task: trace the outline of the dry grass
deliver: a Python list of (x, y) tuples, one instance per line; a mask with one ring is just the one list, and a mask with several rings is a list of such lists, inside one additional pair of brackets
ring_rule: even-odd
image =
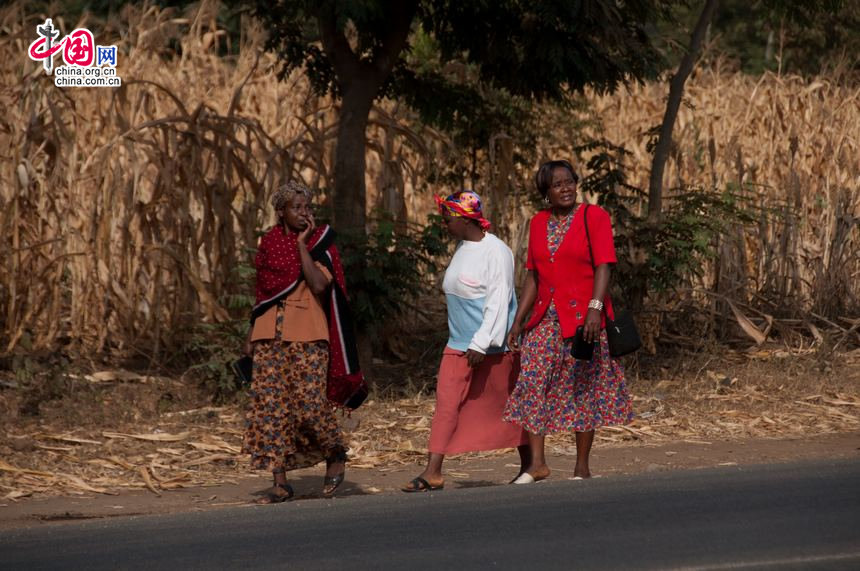
[[(272, 221), (266, 199), (277, 182), (297, 175), (319, 190), (331, 188), (336, 106), (330, 99), (313, 96), (301, 74), (277, 82), (273, 55), (261, 52), (261, 33), (246, 21), (238, 55), (226, 58), (215, 55), (227, 36), (215, 25), (216, 2), (203, 1), (196, 12), (185, 15), (147, 5), (126, 8), (121, 17), (96, 34), (98, 42), (119, 44), (120, 89), (58, 89), (24, 53), (44, 15), (28, 13), (23, 1), (0, 8), (3, 114), (0, 135), (0, 237), (0, 352), (63, 348), (75, 357), (105, 351), (140, 356), (159, 364), (195, 324), (227, 319), (233, 296), (249, 292), (248, 284), (236, 281), (234, 271), (255, 244), (257, 232)], [(816, 312), (844, 331), (857, 321), (848, 313), (860, 300), (860, 239), (856, 228), (860, 210), (860, 89), (845, 85), (837, 74), (811, 81), (768, 74), (754, 79), (715, 68), (699, 71), (690, 82), (676, 131), (677, 143), (666, 172), (670, 186), (724, 187), (733, 184), (769, 213), (745, 236), (740, 228), (721, 245), (721, 260), (710, 268), (700, 286), (759, 307), (765, 313)], [(388, 100), (375, 107), (368, 132), (368, 207), (378, 206), (419, 221), (431, 210), (431, 193), (449, 190), (426, 182), (441, 162), (460, 160), (462, 153), (443, 134), (417, 124), (411, 112)], [(603, 97), (588, 95), (591, 112), (603, 125), (592, 132), (630, 148), (632, 182), (645, 185), (649, 163), (644, 133), (660, 119), (666, 86), (658, 83)], [(531, 172), (514, 169), (512, 138), (501, 132), (493, 140), (477, 190), (487, 193), (502, 231), (517, 253), (525, 249), (525, 222), (533, 208), (517, 189), (530, 189)], [(569, 128), (581, 119), (547, 108), (537, 156), (572, 156)], [(170, 42), (179, 42), (182, 56), (171, 56)]]
[[(243, 403), (220, 407), (204, 406), (181, 409), (194, 399), (182, 382), (113, 371), (77, 379), (81, 385), (68, 400), (45, 406), (40, 420), (18, 416), (18, 398), (8, 391), (0, 400), (0, 499), (7, 500), (63, 494), (115, 494), (127, 489), (147, 489), (156, 495), (175, 488), (227, 483), (251, 474), (246, 456), (240, 454), (243, 420)], [(647, 445), (678, 441), (707, 442), (757, 437), (764, 438), (806, 437), (822, 434), (860, 430), (860, 349), (846, 355), (823, 371), (813, 355), (770, 350), (751, 355), (735, 353), (719, 358), (684, 362), (657, 381), (630, 380), (637, 419), (628, 426), (602, 428), (596, 436), (600, 447)], [(350, 449), (350, 469), (390, 470), (399, 466), (424, 462), (434, 398), (423, 393), (409, 398), (373, 398), (350, 419), (344, 418)], [(572, 433), (549, 437), (549, 452), (554, 456), (573, 456), (576, 451)], [(174, 394), (169, 413), (158, 409), (166, 393)], [(478, 458), (511, 454), (504, 450), (469, 455)], [(77, 410), (82, 418), (68, 412)]]
[[(247, 284), (233, 280), (235, 267), (256, 244), (256, 232), (273, 221), (267, 205), (269, 192), (285, 179), (301, 176), (314, 188), (330, 188), (336, 111), (330, 99), (313, 96), (301, 74), (279, 83), (275, 74), (276, 60), (261, 51), (261, 33), (248, 21), (238, 57), (223, 59), (215, 55), (222, 35), (214, 24), (215, 2), (205, 2), (188, 18), (150, 6), (127, 7), (117, 27), (130, 32), (122, 39), (99, 37), (99, 41), (119, 44), (119, 73), (124, 81), (120, 89), (56, 89), (40, 67), (21, 57), (43, 15), (25, 14), (23, 2), (1, 9), (0, 21), (8, 33), (2, 45), (5, 111), (0, 141), (6, 152), (0, 165), (0, 229), (7, 243), (0, 254), (0, 314), (2, 353), (22, 344), (25, 349), (50, 348), (63, 341), (83, 353), (108, 349), (145, 356), (155, 363), (180, 334), (201, 321), (217, 322), (228, 318), (229, 295), (247, 292)], [(413, 182), (428, 154), (404, 152), (410, 146), (426, 151), (427, 140), (398, 124), (397, 118), (379, 108), (371, 121), (371, 164), (396, 165), (397, 173), (370, 168), (368, 178), (385, 175), (400, 183), (399, 197), (408, 174)], [(164, 60), (171, 40), (180, 42), (183, 56)]]
[[(707, 272), (703, 287), (717, 287), (718, 293), (746, 301), (757, 297), (756, 305), (785, 313), (814, 312), (831, 317), (858, 317), (844, 312), (860, 308), (860, 238), (860, 130), (860, 87), (837, 74), (808, 80), (766, 73), (759, 78), (724, 72), (718, 64), (698, 71), (688, 85), (675, 130), (673, 151), (667, 167), (666, 187), (732, 188), (763, 211), (757, 226), (740, 230), (724, 238), (718, 262)], [(631, 182), (646, 189), (650, 158), (642, 135), (662, 117), (665, 85), (634, 87), (628, 94), (591, 98), (594, 112), (602, 119), (604, 136), (632, 151)]]
[[(316, 189), (331, 188), (336, 106), (330, 99), (313, 96), (301, 75), (277, 82), (273, 56), (261, 52), (261, 35), (248, 21), (237, 57), (221, 58), (215, 54), (225, 36), (214, 23), (215, 3), (203, 1), (198, 11), (186, 16), (150, 6), (130, 7), (97, 40), (120, 45), (121, 89), (58, 89), (24, 53), (44, 15), (27, 13), (23, 2), (0, 8), (3, 112), (0, 149), (0, 352), (63, 348), (84, 357), (105, 350), (157, 361), (196, 323), (226, 319), (231, 296), (249, 288), (232, 280), (232, 271), (255, 243), (255, 233), (271, 221), (266, 198), (277, 182), (298, 175)], [(754, 79), (714, 68), (701, 70), (691, 79), (676, 131), (676, 145), (666, 172), (669, 186), (736, 187), (767, 212), (753, 232), (727, 237), (700, 287), (775, 312), (795, 307), (801, 326), (808, 315), (833, 316), (832, 325), (846, 332), (858, 317), (845, 314), (860, 297), (860, 140), (860, 89), (845, 84), (838, 74), (809, 81), (769, 74)], [(240, 454), (242, 406), (209, 407), (185, 382), (126, 374), (74, 378), (62, 401), (40, 401), (41, 418), (18, 416), (24, 394), (8, 390), (0, 394), (0, 494), (7, 499), (62, 493), (114, 493), (125, 488), (145, 488), (157, 493), (177, 487), (226, 482), (249, 471)], [(600, 431), (600, 445), (811, 434), (857, 429), (860, 422), (856, 350), (828, 365), (800, 352), (770, 350), (711, 362), (681, 358), (682, 369), (642, 382), (631, 368), (637, 421), (628, 427)], [(432, 205), (428, 177), (441, 162), (459, 160), (460, 151), (443, 134), (415, 124), (413, 115), (394, 101), (376, 106), (368, 133), (368, 203), (420, 221)], [(414, 396), (379, 396), (359, 411), (361, 426), (349, 433), (353, 468), (380, 469), (423, 459), (433, 400), (416, 389), (432, 384), (432, 375), (406, 371)], [(604, 97), (588, 95), (591, 111), (603, 126), (586, 128), (634, 152), (629, 166), (634, 184), (645, 186), (649, 162), (644, 133), (661, 119), (665, 86), (659, 83)], [(511, 138), (500, 132), (494, 141), (477, 189), (487, 195), (515, 252), (525, 250), (525, 221), (533, 208), (516, 189), (529, 189), (531, 173), (513, 168)], [(582, 120), (547, 108), (537, 156), (573, 156), (569, 126)], [(572, 437), (563, 435), (550, 440), (553, 455), (572, 453)], [(171, 40), (182, 44), (182, 56), (169, 57)]]

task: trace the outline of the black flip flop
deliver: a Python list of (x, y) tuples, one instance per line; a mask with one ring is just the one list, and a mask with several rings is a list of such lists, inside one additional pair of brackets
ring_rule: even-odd
[(444, 489), (444, 484), (437, 486), (432, 486), (426, 479), (419, 477), (417, 477), (409, 482), (413, 487), (405, 487), (401, 488), (402, 491), (407, 493), (436, 491)]

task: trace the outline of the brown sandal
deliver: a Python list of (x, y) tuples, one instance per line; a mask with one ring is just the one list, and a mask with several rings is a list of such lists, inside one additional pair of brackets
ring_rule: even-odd
[[(284, 502), (293, 498), (295, 494), (293, 488), (288, 484), (277, 484), (265, 491), (263, 497), (258, 499), (253, 503), (260, 505), (264, 505), (280, 503)], [(277, 489), (283, 490), (283, 494), (276, 492)]]
[[(323, 490), (322, 492), (324, 496), (331, 496), (336, 490), (345, 480), (345, 464), (344, 469), (339, 473), (332, 476), (325, 476)], [(326, 459), (326, 464), (327, 470), (332, 464), (339, 463), (346, 463), (348, 459), (346, 452), (341, 449), (336, 452)]]
[(343, 482), (345, 478), (345, 471), (338, 474), (330, 477), (328, 476), (324, 477), (324, 481), (323, 494), (329, 496), (333, 494), (336, 490)]

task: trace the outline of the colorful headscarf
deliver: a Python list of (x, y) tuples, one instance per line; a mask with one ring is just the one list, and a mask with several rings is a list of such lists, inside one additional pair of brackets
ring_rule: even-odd
[(484, 231), (489, 230), (491, 223), (482, 216), (482, 205), (480, 197), (474, 192), (469, 190), (462, 190), (454, 193), (443, 199), (438, 196), (434, 197), (436, 201), (440, 214), (447, 214), (454, 217), (464, 217), (477, 220)]

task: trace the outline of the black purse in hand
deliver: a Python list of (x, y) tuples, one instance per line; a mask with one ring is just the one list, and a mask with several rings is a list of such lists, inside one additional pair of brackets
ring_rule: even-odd
[(252, 381), (253, 361), (252, 357), (246, 355), (231, 363), (231, 367), (236, 377), (238, 387), (243, 387), (250, 386)]
[[(610, 355), (614, 357), (620, 357), (634, 352), (642, 346), (642, 341), (631, 312), (624, 310), (614, 312), (614, 319), (610, 319), (607, 314), (606, 319), (606, 329)], [(592, 267), (596, 270), (587, 220), (588, 204), (585, 204), (583, 216), (589, 251)]]
[(584, 328), (581, 324), (576, 330), (571, 347), (571, 355), (576, 359), (590, 361), (593, 357), (595, 343), (585, 341), (584, 336)]

